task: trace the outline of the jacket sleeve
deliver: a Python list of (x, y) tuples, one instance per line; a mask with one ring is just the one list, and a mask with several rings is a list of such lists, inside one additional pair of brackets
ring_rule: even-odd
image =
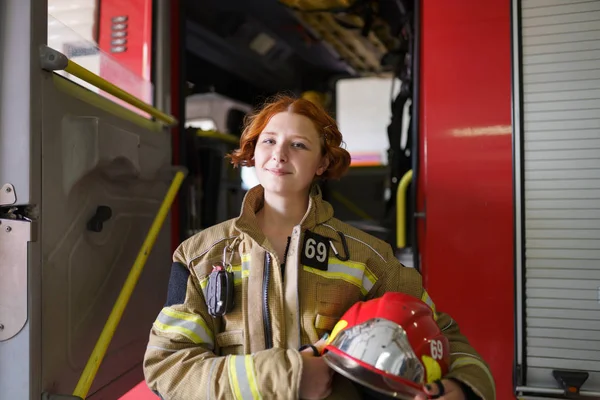
[(217, 356), (219, 350), (215, 348), (216, 322), (208, 313), (206, 304), (198, 281), (176, 254), (169, 282), (167, 301), (152, 326), (143, 364), (145, 379), (150, 389), (160, 395), (164, 400), (179, 399), (220, 399), (253, 400), (263, 398), (297, 398), (302, 370), (302, 359), (298, 351), (275, 348), (246, 355)]
[(450, 345), (450, 372), (443, 378), (456, 380), (468, 386), (481, 400), (496, 400), (495, 383), (488, 365), (470, 344), (467, 339), (460, 331), (458, 324), (447, 314), (439, 311), (422, 285), (422, 278), (418, 271), (413, 268), (403, 266), (395, 257), (390, 249), (386, 257), (387, 261), (386, 273), (369, 294), (369, 298), (381, 297), (385, 292), (403, 292), (421, 299), (432, 308), (438, 324), (444, 335), (448, 338)]

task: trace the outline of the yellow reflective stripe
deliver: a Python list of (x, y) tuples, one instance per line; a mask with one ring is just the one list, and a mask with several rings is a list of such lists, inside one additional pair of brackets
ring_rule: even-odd
[(230, 386), (231, 390), (233, 393), (236, 400), (242, 399), (241, 391), (238, 382), (237, 376), (237, 372), (235, 366), (235, 356), (229, 356), (228, 365), (228, 370)]
[(253, 399), (263, 399), (258, 389), (257, 378), (256, 379), (255, 369), (253, 361), (252, 356), (245, 356), (245, 366), (248, 380)]
[(435, 305), (433, 301), (430, 297), (427, 291), (423, 290), (423, 293), (421, 299), (424, 302), (432, 309), (435, 321), (438, 318)]
[(450, 367), (450, 372), (457, 368), (466, 366), (471, 365), (477, 366), (481, 368), (485, 373), (490, 381), (492, 385), (492, 389), (494, 393), (495, 398), (495, 382), (493, 377), (491, 373), (485, 364), (480, 360), (474, 356), (469, 356), (465, 357), (459, 357), (453, 362)]
[(258, 388), (253, 360), (251, 355), (247, 355), (243, 356), (229, 356), (228, 365), (228, 371), (230, 383), (230, 387), (236, 400), (261, 400), (262, 398)]
[(303, 269), (308, 272), (330, 279), (340, 279), (352, 284), (359, 288), (364, 296), (369, 292), (376, 282), (377, 280), (375, 276), (368, 268), (365, 264), (356, 262), (346, 261), (341, 261), (335, 258), (330, 258), (327, 271), (323, 271), (318, 269), (306, 266), (303, 266)]
[(234, 285), (240, 285), (242, 282), (242, 266), (240, 265), (232, 265), (232, 271), (234, 275)]
[(160, 331), (180, 334), (186, 337), (196, 344), (205, 344), (212, 348), (214, 347), (214, 341), (212, 332), (208, 327), (205, 321), (199, 316), (194, 314), (177, 311), (165, 306), (161, 311), (154, 323), (154, 327)]
[(363, 287), (368, 288), (368, 291), (370, 291), (377, 281), (377, 279), (374, 274), (370, 271), (368, 267), (365, 265), (365, 272), (363, 278)]
[(251, 257), (250, 254), (242, 254), (241, 258), (242, 266), (242, 278), (245, 278), (249, 276), (250, 268)]

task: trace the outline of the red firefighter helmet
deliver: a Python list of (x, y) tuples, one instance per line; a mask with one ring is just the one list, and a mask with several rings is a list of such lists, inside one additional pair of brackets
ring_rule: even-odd
[(390, 397), (411, 400), (422, 391), (423, 385), (442, 378), (448, 371), (449, 359), (449, 343), (436, 323), (433, 310), (423, 301), (403, 293), (389, 292), (379, 298), (355, 304), (346, 312), (336, 325), (327, 341), (323, 356), (328, 365), (337, 372), (370, 389)]

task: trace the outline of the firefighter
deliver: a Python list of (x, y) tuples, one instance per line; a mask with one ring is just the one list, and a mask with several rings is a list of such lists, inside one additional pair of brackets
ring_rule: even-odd
[(166, 302), (152, 326), (143, 366), (147, 385), (164, 399), (360, 399), (364, 396), (351, 380), (332, 370), (321, 355), (326, 345), (325, 340), (345, 313), (358, 302), (378, 298), (389, 292), (400, 292), (420, 299), (431, 308), (437, 324), (449, 343), (449, 372), (424, 391), (431, 395), (442, 393), (443, 400), (475, 399), (495, 400), (494, 381), (486, 363), (470, 345), (450, 316), (438, 311), (424, 288), (418, 271), (399, 264), (390, 245), (336, 219), (330, 204), (322, 199), (318, 179), (339, 179), (349, 167), (350, 155), (342, 146), (342, 136), (334, 120), (320, 107), (304, 99), (278, 96), (248, 118), (237, 150), (230, 155), (233, 165), (254, 166), (260, 184), (246, 193), (239, 217), (211, 227), (184, 241), (174, 253)]

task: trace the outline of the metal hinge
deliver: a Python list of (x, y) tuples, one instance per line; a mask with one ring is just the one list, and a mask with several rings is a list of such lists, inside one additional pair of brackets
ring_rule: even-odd
[(12, 184), (8, 183), (3, 185), (0, 189), (0, 206), (11, 205), (16, 203), (17, 199), (14, 186)]
[(0, 305), (0, 341), (11, 339), (21, 330), (27, 321), (28, 277), (28, 244), (32, 239), (32, 222), (23, 220), (5, 219), (0, 219), (0, 253), (2, 257), (0, 261)]

